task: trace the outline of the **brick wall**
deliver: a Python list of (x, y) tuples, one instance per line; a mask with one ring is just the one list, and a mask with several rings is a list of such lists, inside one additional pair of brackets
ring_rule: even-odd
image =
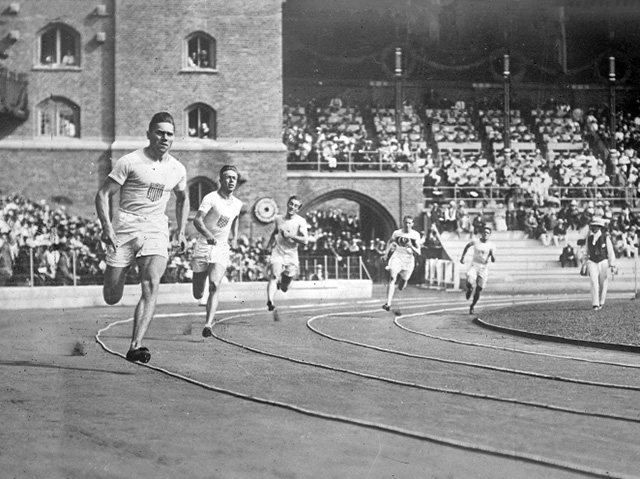
[[(204, 103), (217, 110), (218, 126), (218, 138), (275, 138), (281, 136), (282, 84), (281, 3), (274, 0), (253, 0), (249, 2), (238, 0), (167, 0), (148, 3), (141, 9), (139, 0), (118, 0), (116, 11), (118, 30), (115, 67), (117, 127), (117, 137), (141, 135), (140, 129), (155, 111), (168, 110), (176, 117), (178, 136), (186, 132), (185, 109), (196, 101)], [(217, 71), (213, 73), (185, 72), (183, 68), (185, 55), (184, 40), (188, 35), (197, 31), (205, 32), (217, 41)]]
[[(114, 31), (113, 18), (108, 16), (103, 17), (93, 14), (98, 3), (107, 5), (109, 13), (113, 11), (113, 0), (100, 0), (93, 2), (82, 0), (31, 0), (17, 2), (21, 10), (16, 14), (8, 13), (9, 0), (0, 2), (0, 38), (5, 38), (10, 31), (19, 31), (20, 39), (5, 50), (9, 57), (2, 61), (2, 66), (13, 71), (28, 73), (30, 118), (12, 131), (9, 137), (30, 140), (35, 134), (37, 117), (34, 113), (37, 104), (53, 95), (64, 97), (79, 106), (81, 111), (81, 134), (83, 139), (113, 138), (113, 66)], [(49, 25), (58, 23), (63, 24), (78, 32), (80, 41), (80, 58), (78, 68), (54, 69), (39, 66), (38, 41), (40, 31)], [(106, 34), (106, 43), (97, 43), (94, 38), (99, 31)]]
[(54, 197), (59, 196), (68, 198), (72, 203), (65, 208), (72, 214), (88, 217), (94, 216), (94, 197), (108, 169), (109, 157), (102, 151), (57, 151), (29, 149), (31, 150), (0, 150), (0, 162), (2, 169), (0, 176), (0, 194), (18, 193), (35, 201), (45, 200), (55, 206)]
[[(143, 4), (138, 0), (22, 0), (19, 13), (8, 13), (9, 1), (0, 1), (0, 38), (6, 37), (10, 31), (20, 31), (20, 39), (7, 48), (8, 57), (1, 64), (9, 70), (28, 74), (29, 118), (0, 129), (0, 190), (3, 194), (18, 192), (31, 198), (51, 201), (54, 196), (65, 196), (73, 202), (68, 208), (71, 214), (94, 215), (93, 197), (109, 171), (114, 160), (135, 148), (121, 145), (131, 140), (139, 147), (144, 146), (148, 121), (154, 112), (167, 109), (175, 116), (177, 143), (186, 135), (186, 108), (194, 103), (204, 103), (217, 110), (219, 142), (196, 142), (173, 152), (187, 167), (189, 177), (204, 176), (216, 179), (220, 165), (234, 163), (249, 179), (237, 193), (246, 204), (241, 225), (245, 232), (262, 231), (265, 227), (255, 221), (251, 210), (257, 199), (264, 196), (278, 198), (286, 196), (279, 191), (286, 180), (285, 156), (281, 142), (282, 115), (281, 2), (276, 0), (151, 0)], [(80, 107), (80, 138), (37, 139), (36, 105), (51, 96), (62, 96)], [(81, 63), (75, 68), (50, 68), (39, 65), (38, 40), (43, 27), (60, 22), (78, 32)], [(196, 31), (207, 33), (217, 41), (217, 70), (213, 72), (184, 72), (185, 38)], [(97, 5), (106, 5), (106, 15), (96, 15)], [(105, 32), (105, 43), (96, 42), (97, 32)], [(173, 219), (172, 203), (168, 211)]]

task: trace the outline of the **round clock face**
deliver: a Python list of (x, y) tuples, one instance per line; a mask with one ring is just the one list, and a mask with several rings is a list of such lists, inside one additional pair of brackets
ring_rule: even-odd
[(258, 220), (264, 223), (269, 223), (273, 221), (278, 212), (278, 208), (277, 204), (273, 199), (264, 197), (258, 200), (254, 207), (254, 214)]

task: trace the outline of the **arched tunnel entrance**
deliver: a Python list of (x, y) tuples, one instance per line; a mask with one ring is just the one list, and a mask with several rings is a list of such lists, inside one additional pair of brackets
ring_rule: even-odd
[(310, 200), (302, 205), (301, 212), (303, 216), (309, 212), (314, 210), (323, 209), (323, 204), (328, 208), (338, 208), (349, 214), (353, 214), (359, 218), (360, 234), (363, 241), (368, 242), (373, 239), (382, 239), (386, 241), (397, 227), (397, 222), (385, 207), (381, 205), (378, 201), (362, 193), (353, 190), (343, 189), (337, 189), (319, 195)]

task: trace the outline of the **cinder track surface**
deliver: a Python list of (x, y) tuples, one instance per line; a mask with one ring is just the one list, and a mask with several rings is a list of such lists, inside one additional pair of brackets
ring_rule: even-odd
[[(280, 299), (279, 322), (265, 309), (262, 298), (251, 304), (222, 304), (214, 339), (201, 338), (204, 309), (195, 305), (161, 306), (145, 340), (153, 355), (149, 365), (132, 364), (122, 358), (129, 342), (132, 308), (102, 308), (62, 311), (4, 311), (0, 320), (0, 371), (3, 426), (0, 430), (0, 472), (7, 478), (120, 478), (124, 477), (191, 478), (523, 478), (640, 477), (640, 358), (637, 354), (540, 341), (487, 330), (474, 325), (462, 295), (410, 289), (399, 294), (394, 314), (381, 310), (382, 300), (288, 302)], [(486, 296), (476, 308), (478, 316), (491, 309), (528, 301), (534, 307), (569, 300), (563, 296)], [(83, 346), (85, 355), (71, 355), (77, 345)], [(383, 298), (382, 288), (375, 288), (376, 298)]]

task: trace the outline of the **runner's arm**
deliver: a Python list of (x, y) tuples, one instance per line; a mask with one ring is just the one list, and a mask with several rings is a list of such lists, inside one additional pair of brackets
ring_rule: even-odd
[(273, 248), (275, 244), (275, 238), (278, 233), (278, 228), (277, 219), (275, 222), (276, 224), (274, 230), (273, 230), (268, 242), (266, 246), (266, 251), (271, 251)]
[(96, 213), (102, 226), (101, 238), (107, 246), (116, 247), (116, 237), (111, 220), (110, 213), (110, 199), (120, 190), (121, 185), (108, 176), (101, 188), (98, 191), (95, 198)]
[(298, 230), (298, 234), (294, 235), (288, 235), (286, 232), (282, 231), (282, 236), (295, 242), (299, 244), (307, 245), (309, 239), (308, 236), (307, 226), (305, 225), (303, 226), (301, 225)]
[(200, 210), (198, 210), (193, 220), (193, 224), (197, 231), (201, 233), (207, 240), (208, 244), (216, 244), (214, 234), (208, 229), (204, 223), (204, 218), (206, 214)]
[(465, 247), (463, 251), (461, 256), (460, 263), (464, 264), (464, 259), (466, 254), (470, 247), (472, 247), (473, 243), (474, 242), (469, 242)]
[(234, 220), (233, 221), (232, 228), (231, 228), (233, 236), (232, 240), (230, 241), (230, 245), (231, 249), (236, 250), (238, 246), (237, 244), (239, 227), (239, 216), (236, 216)]
[(186, 249), (186, 241), (185, 232), (188, 215), (190, 208), (189, 196), (186, 194), (186, 190), (174, 190), (176, 197), (175, 213), (178, 226), (178, 240), (181, 252)]

